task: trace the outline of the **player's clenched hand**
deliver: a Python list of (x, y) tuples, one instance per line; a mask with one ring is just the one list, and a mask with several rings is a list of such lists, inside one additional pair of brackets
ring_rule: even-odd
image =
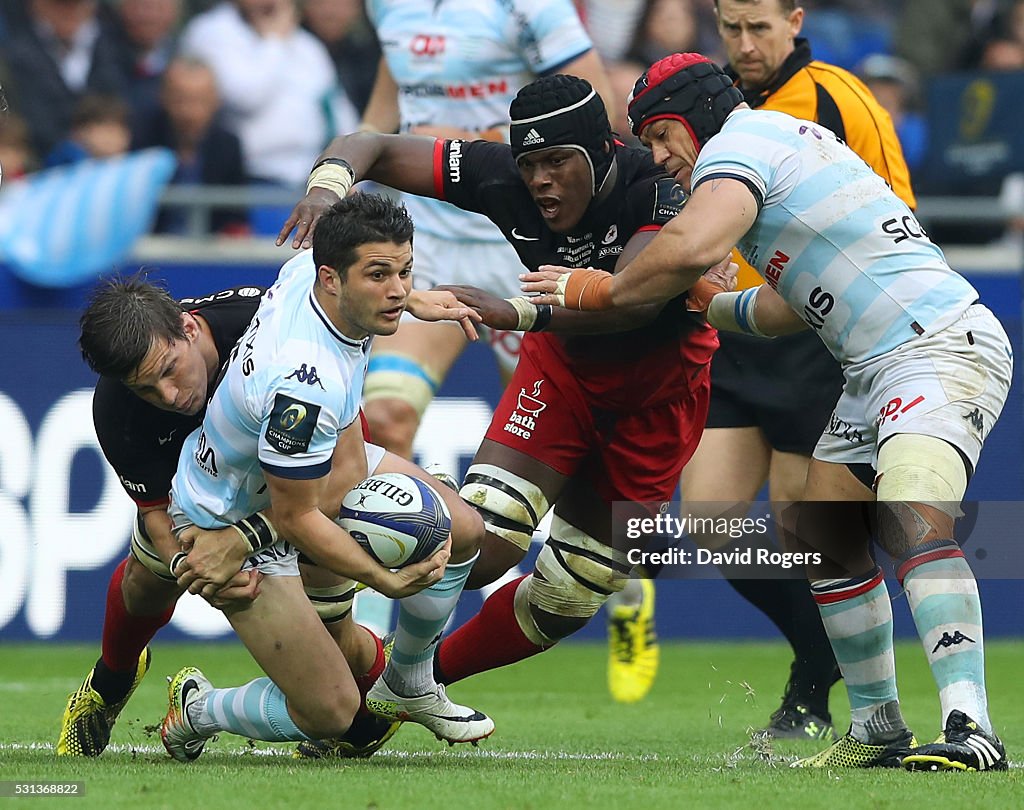
[(230, 611), (243, 609), (254, 601), (260, 593), (260, 585), (264, 575), (256, 569), (252, 569), (237, 573), (227, 584), (212, 592), (212, 595), (203, 595), (207, 602), (217, 609)]
[(445, 544), (429, 558), (418, 563), (411, 564), (390, 573), (385, 586), (376, 589), (389, 598), (397, 599), (414, 594), (440, 581), (442, 577), (451, 552), (451, 536)]
[(583, 269), (572, 269), (549, 265), (541, 265), (538, 270), (520, 275), (522, 289), (526, 292), (534, 292), (542, 294), (532, 299), (534, 303), (555, 305), (575, 310), (594, 311), (606, 310), (612, 308), (611, 295), (612, 276), (607, 272), (591, 268)]
[(720, 292), (730, 292), (736, 289), (739, 266), (732, 261), (731, 254), (720, 262), (708, 269), (687, 293), (687, 303), (686, 307), (689, 311), (706, 313), (712, 298)]
[(474, 341), (479, 338), (474, 324), (481, 321), (481, 316), (472, 308), (463, 304), (448, 288), (439, 288), (427, 291), (413, 290), (408, 297), (407, 310), (417, 318), (424, 321), (459, 321), (468, 339)]
[(434, 289), (448, 291), (455, 296), (460, 303), (472, 308), (485, 325), (492, 328), (502, 330), (515, 330), (519, 328), (519, 315), (514, 306), (505, 299), (473, 286), (465, 285), (442, 285)]
[(318, 186), (313, 186), (293, 209), (283, 225), (276, 240), (276, 245), (280, 246), (284, 244), (292, 230), (296, 231), (291, 245), (293, 249), (306, 249), (311, 247), (313, 234), (317, 223), (322, 216), (331, 206), (339, 201), (338, 195), (334, 192)]
[(239, 572), (249, 553), (247, 546), (233, 527), (216, 530), (207, 530), (192, 526), (180, 532), (179, 538), (182, 548), (187, 550), (187, 556), (175, 565), (174, 573), (180, 587), (192, 593), (202, 593), (209, 595), (230, 581)]

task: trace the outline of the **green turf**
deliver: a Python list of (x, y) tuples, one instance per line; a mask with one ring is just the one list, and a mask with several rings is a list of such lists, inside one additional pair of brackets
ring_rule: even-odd
[[(797, 772), (785, 767), (794, 754), (813, 751), (812, 744), (776, 745), (768, 761), (747, 745), (749, 727), (762, 723), (776, 704), (789, 664), (781, 644), (682, 644), (663, 645), (661, 676), (647, 701), (629, 707), (611, 703), (605, 690), (605, 648), (573, 643), (509, 669), (489, 673), (452, 688), (452, 696), (488, 711), (497, 723), (497, 733), (479, 748), (447, 748), (419, 727), (406, 725), (386, 749), (367, 761), (306, 762), (250, 750), (243, 739), (224, 735), (196, 762), (185, 766), (167, 759), (147, 725), (157, 724), (165, 708), (165, 676), (186, 664), (200, 665), (216, 685), (237, 685), (258, 674), (243, 649), (234, 645), (156, 645), (153, 669), (115, 728), (113, 743), (122, 747), (95, 760), (56, 760), (51, 750), (30, 747), (54, 742), (66, 694), (77, 686), (97, 654), (94, 648), (45, 645), (0, 645), (0, 780), (73, 780), (86, 782), (86, 796), (79, 799), (36, 799), (32, 804), (114, 808), (268, 808), (286, 807), (475, 810), (487, 808), (604, 808), (755, 807), (761, 802), (787, 808), (911, 808), (932, 805), (1002, 808), (1022, 805), (1024, 768), (996, 774), (933, 774), (892, 771)], [(1024, 667), (1024, 646), (1017, 641), (988, 644), (989, 680), (993, 714), (1013, 760), (1024, 748), (1024, 704), (1015, 690)], [(918, 645), (905, 644), (898, 651), (903, 712), (920, 737), (929, 739), (937, 733), (938, 711), (934, 688)], [(845, 694), (836, 689), (832, 708), (839, 718), (846, 717)]]

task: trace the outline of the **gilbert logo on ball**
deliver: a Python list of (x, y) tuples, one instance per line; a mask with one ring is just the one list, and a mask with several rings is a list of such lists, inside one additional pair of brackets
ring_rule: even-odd
[(451, 518), (443, 499), (432, 487), (423, 481), (401, 473), (382, 473), (365, 479), (350, 490), (343, 499), (337, 520), (369, 554), (386, 567), (396, 568), (426, 559), (444, 544), (450, 532)]

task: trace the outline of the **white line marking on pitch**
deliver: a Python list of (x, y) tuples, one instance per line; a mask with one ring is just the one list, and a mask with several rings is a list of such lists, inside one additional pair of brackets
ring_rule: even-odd
[[(374, 759), (394, 759), (401, 760), (450, 758), (510, 760), (555, 761), (607, 761), (650, 762), (663, 761), (657, 754), (631, 755), (612, 752), (587, 753), (522, 751), (498, 751), (482, 749), (468, 750), (464, 748), (455, 750), (444, 749), (437, 751), (384, 751), (374, 755)], [(250, 755), (291, 758), (292, 750), (284, 748), (246, 748), (216, 749), (213, 754)], [(163, 747), (149, 746), (132, 746), (121, 744), (111, 744), (105, 750), (115, 753), (154, 754), (167, 755)], [(32, 751), (53, 752), (53, 743), (0, 743), (0, 751)], [(1009, 761), (1009, 768), (1014, 769), (1024, 768), (1024, 762)]]
[[(509, 760), (616, 761), (659, 761), (660, 757), (654, 754), (640, 755), (628, 755), (611, 752), (587, 753), (522, 751), (499, 751), (479, 749), (467, 750), (445, 750), (435, 751), (384, 751), (376, 754), (374, 758), (395, 759), (407, 759), (453, 757)], [(284, 748), (248, 748), (216, 749), (213, 753), (225, 754), (292, 757), (292, 750)], [(166, 751), (161, 747), (112, 744), (106, 750), (115, 753), (161, 754), (166, 756)], [(54, 747), (52, 743), (0, 743), (0, 751), (52, 751)]]

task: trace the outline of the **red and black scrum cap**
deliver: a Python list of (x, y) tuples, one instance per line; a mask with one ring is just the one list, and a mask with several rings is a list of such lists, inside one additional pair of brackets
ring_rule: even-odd
[(676, 53), (662, 59), (652, 65), (637, 81), (628, 101), (628, 119), (633, 133), (638, 136), (645, 126), (656, 120), (666, 118), (681, 121), (688, 129), (698, 149), (720, 130), (727, 116), (743, 99), (742, 93), (720, 67), (703, 55), (694, 53)]

